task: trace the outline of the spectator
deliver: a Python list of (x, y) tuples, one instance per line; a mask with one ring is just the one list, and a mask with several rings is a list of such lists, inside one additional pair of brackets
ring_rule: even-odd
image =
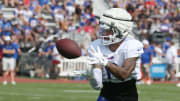
[(30, 5), (30, 7), (33, 12), (33, 13), (37, 13), (38, 18), (40, 15), (41, 17), (41, 8), (39, 4), (38, 0), (31, 0)]
[(20, 14), (16, 15), (18, 16), (14, 16), (14, 18), (12, 20), (12, 24), (13, 26), (17, 24), (21, 26), (23, 25), (25, 21), (24, 20), (23, 16)]
[(10, 30), (5, 30), (1, 32), (2, 39), (3, 38), (6, 36), (12, 36), (12, 31)]
[(9, 2), (10, 2), (10, 6), (13, 7), (15, 7), (15, 2), (17, 2), (17, 0), (4, 0), (4, 3), (7, 8), (9, 6)]
[(167, 76), (168, 80), (175, 80), (175, 66), (177, 63), (177, 50), (175, 46), (174, 47), (174, 42), (170, 41), (169, 44), (170, 47), (168, 49), (166, 55), (166, 60), (168, 65), (167, 70), (168, 75), (167, 73), (168, 78)]
[[(177, 54), (178, 52), (178, 57), (180, 61), (180, 50), (179, 48)], [(180, 81), (179, 84), (178, 82), (176, 86), (179, 87), (180, 87)]]
[(151, 45), (150, 43), (149, 47), (152, 53), (153, 57), (157, 56), (156, 55), (156, 53), (155, 46), (156, 46), (155, 42), (151, 42)]
[(2, 26), (4, 18), (3, 19), (3, 14), (4, 13), (0, 12), (0, 25)]
[(162, 45), (162, 49), (164, 54), (166, 54), (167, 50), (169, 47), (169, 43), (171, 40), (171, 38), (169, 37), (167, 37), (166, 40)]
[(21, 29), (22, 30), (20, 25), (16, 24), (13, 28), (12, 33), (13, 31), (13, 35), (15, 35), (15, 40), (16, 38), (19, 42), (23, 41), (23, 37), (22, 33)]
[(87, 34), (92, 37), (90, 38), (93, 40), (96, 38), (95, 33), (95, 29), (91, 20), (90, 19), (87, 23), (89, 24), (85, 25), (87, 24), (83, 22), (80, 23), (80, 27), (78, 29), (78, 33), (82, 33)]
[(6, 19), (5, 19), (1, 27), (2, 27), (1, 37), (4, 38), (6, 36), (12, 36), (13, 35), (12, 30), (11, 21)]
[(44, 51), (46, 56), (48, 56), (49, 59), (52, 60), (52, 56), (53, 50), (55, 46), (56, 45), (54, 45), (52, 40), (49, 40), (48, 42), (48, 46), (46, 47)]
[(178, 58), (180, 58), (180, 49), (178, 49), (177, 52)]
[(11, 21), (8, 19), (4, 19), (1, 25), (2, 30), (5, 31), (12, 29), (11, 28)]
[(23, 4), (28, 7), (29, 7), (30, 3), (31, 0), (23, 0)]
[(64, 12), (64, 11), (59, 9), (57, 12), (57, 14), (56, 12), (54, 16), (55, 18), (56, 25), (59, 25), (63, 23), (65, 19)]
[[(37, 18), (37, 17), (34, 13), (33, 15), (29, 20), (30, 27), (32, 28), (32, 34), (34, 41), (35, 39), (35, 41), (37, 45), (39, 35), (37, 34), (36, 29), (38, 25), (39, 21)], [(43, 31), (45, 31), (44, 29)]]
[(42, 48), (40, 48), (39, 52), (39, 56), (44, 56), (42, 57), (47, 58), (46, 62), (44, 64), (45, 74), (46, 76), (49, 75), (50, 72), (50, 68), (51, 70), (53, 66), (52, 65), (53, 53), (53, 49), (54, 51), (55, 46), (52, 40), (49, 40), (47, 44), (47, 45)]
[(78, 33), (83, 33), (84, 35), (85, 31), (85, 28), (84, 30), (85, 26), (85, 23), (84, 22), (80, 22), (79, 24), (79, 28), (77, 30)]
[(75, 6), (73, 2), (72, 1), (72, 0), (71, 1), (71, 2), (66, 3), (65, 6), (66, 11), (67, 9), (68, 16), (72, 16), (74, 14), (75, 10)]
[(9, 71), (11, 75), (11, 82), (14, 86), (16, 83), (14, 77), (15, 76), (15, 72), (14, 69), (15, 71), (15, 66), (16, 62), (14, 57), (15, 53), (15, 49), (16, 49), (14, 45), (11, 41), (11, 38), (9, 36), (5, 36), (7, 37), (4, 37), (5, 44), (2, 45), (3, 59), (2, 58), (3, 72), (4, 70), (3, 77), (3, 84), (6, 85), (7, 83), (7, 78)]
[(29, 23), (33, 30), (34, 29), (37, 27), (37, 26), (39, 22), (36, 14), (32, 14), (34, 15), (31, 17), (30, 16)]
[(81, 21), (81, 15), (82, 11), (79, 5), (76, 5), (75, 8), (74, 21), (76, 23)]
[(17, 7), (16, 9), (15, 7), (14, 14), (16, 16), (20, 15), (18, 14), (23, 15), (23, 6), (19, 4)]
[[(54, 46), (52, 56), (52, 65), (53, 63), (50, 73), (51, 71), (50, 75), (51, 73), (50, 77), (53, 79), (57, 78), (59, 72), (59, 68), (57, 66), (61, 63), (61, 59), (62, 57), (59, 53), (56, 47), (57, 46)], [(53, 41), (54, 42), (58, 41), (57, 40), (57, 37), (55, 37)]]
[(25, 23), (25, 25), (23, 27), (23, 34), (25, 38), (25, 43), (28, 43), (26, 42), (31, 41), (32, 45), (34, 41), (33, 40), (32, 33), (32, 29), (29, 25), (29, 23)]
[(87, 24), (86, 24), (84, 29), (86, 33), (90, 35), (92, 40), (95, 40), (96, 38), (96, 37), (95, 33), (96, 35), (95, 30), (95, 26), (94, 26), (92, 18), (90, 18), (87, 22)]
[(70, 18), (69, 16), (68, 21), (68, 31), (69, 33), (73, 33), (76, 32), (77, 29), (74, 23), (73, 22), (73, 18)]
[(51, 13), (54, 14), (59, 10), (62, 10), (63, 8), (63, 6), (59, 4), (59, 1), (55, 1), (53, 0), (53, 1), (51, 5)]
[(49, 14), (51, 10), (50, 11), (49, 0), (39, 0), (39, 5), (41, 6), (41, 10), (42, 10), (46, 9), (48, 12)]
[(31, 17), (33, 16), (33, 12), (30, 10), (28, 6), (26, 6), (23, 11), (23, 17), (26, 22), (28, 22)]
[(152, 83), (152, 80), (150, 74), (150, 68), (152, 64), (152, 59), (153, 57), (151, 49), (149, 47), (149, 42), (147, 40), (143, 40), (143, 42), (142, 42), (144, 46), (144, 52), (141, 57), (142, 65), (143, 78), (144, 82), (148, 84), (148, 85)]
[(156, 49), (154, 49), (156, 53), (156, 58), (157, 56), (158, 60), (162, 60), (163, 52), (161, 48), (161, 43), (156, 43), (155, 48)]
[(81, 51), (81, 56), (88, 56), (88, 52), (83, 43), (80, 45)]
[[(45, 24), (46, 22), (44, 18), (40, 17), (38, 20), (38, 25), (33, 29), (33, 33), (36, 33), (37, 37), (44, 37), (45, 33), (49, 32), (48, 31), (48, 29), (46, 25)], [(37, 38), (36, 37), (36, 39), (37, 39)]]
[(151, 35), (152, 34), (157, 31), (157, 32), (160, 31), (160, 19), (159, 18), (155, 18), (153, 19), (152, 20), (152, 24), (150, 30)]
[(169, 33), (169, 31), (171, 27), (171, 26), (168, 19), (165, 19), (161, 25), (160, 26), (160, 30), (163, 32)]
[(17, 39), (13, 39), (13, 43), (12, 44), (14, 45), (15, 49), (14, 57), (15, 59), (15, 63), (16, 63), (15, 65), (16, 69), (19, 65), (19, 57), (21, 54), (21, 50), (19, 46), (19, 43)]

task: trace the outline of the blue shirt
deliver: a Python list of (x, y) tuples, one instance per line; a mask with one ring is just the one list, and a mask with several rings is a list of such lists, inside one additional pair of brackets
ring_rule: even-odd
[(30, 34), (30, 31), (33, 29), (29, 26), (23, 26), (23, 29), (26, 35)]
[(153, 45), (149, 45), (151, 46), (149, 47), (151, 51), (153, 56), (156, 56), (156, 53)]
[(164, 1), (162, 0), (155, 0), (158, 5), (162, 7), (163, 5), (164, 7)]
[(42, 6), (46, 4), (48, 4), (49, 0), (39, 0), (39, 4)]
[(36, 27), (34, 26), (38, 24), (38, 19), (36, 18), (31, 17), (29, 20), (29, 23), (31, 27)]
[(3, 44), (0, 44), (0, 50), (4, 49), (3, 48)]
[(19, 28), (15, 27), (14, 26), (13, 31), (16, 35), (21, 35), (21, 30)]
[[(11, 43), (7, 45), (7, 44), (2, 45), (2, 49), (10, 50), (15, 49), (15, 45)], [(3, 57), (14, 57), (14, 54), (4, 54), (3, 52)]]
[(7, 36), (11, 36), (12, 35), (11, 31), (5, 31), (1, 32), (1, 37), (2, 35)]
[(16, 59), (18, 58), (18, 53), (19, 45), (15, 43), (11, 43), (14, 45), (15, 49), (15, 53), (13, 57)]
[(62, 9), (62, 6), (60, 5), (51, 5), (51, 7), (50, 7), (53, 12), (55, 9)]
[(90, 3), (89, 1), (85, 1), (84, 4), (85, 7), (87, 7), (91, 4)]
[(169, 44), (166, 42), (162, 44), (162, 47), (163, 53), (166, 53), (169, 47)]
[(35, 10), (36, 6), (40, 3), (37, 1), (31, 1), (30, 4), (30, 8), (31, 10)]
[(11, 22), (8, 21), (6, 22), (3, 21), (2, 25), (1, 23), (1, 27), (4, 31), (6, 28), (6, 30), (11, 28)]
[(146, 48), (146, 50), (144, 47), (143, 51), (144, 49), (144, 52), (141, 57), (142, 64), (145, 64), (150, 63), (152, 54), (152, 52), (150, 48)]
[(0, 22), (1, 27), (2, 27), (4, 18), (2, 18), (1, 17)]
[[(52, 45), (48, 45), (44, 50), (44, 52), (49, 52), (50, 50), (54, 51), (53, 50), (55, 46), (53, 43)], [(49, 55), (48, 58), (50, 60), (52, 60), (52, 55)]]
[(48, 45), (47, 49), (46, 47), (44, 51), (47, 52), (51, 50), (54, 50), (52, 49), (56, 46), (53, 44), (52, 45)]

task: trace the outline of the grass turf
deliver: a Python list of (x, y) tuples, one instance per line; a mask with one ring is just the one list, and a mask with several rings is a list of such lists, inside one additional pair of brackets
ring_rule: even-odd
[[(92, 89), (89, 85), (90, 84), (64, 84), (40, 83), (18, 83), (17, 85), (13, 86), (9, 84), (5, 86), (4, 87), (1, 83), (0, 88), (0, 101), (96, 101), (99, 91), (96, 91)], [(146, 85), (138, 85), (139, 101), (180, 101), (180, 88), (178, 88), (174, 85), (176, 84), (154, 84), (150, 86)]]

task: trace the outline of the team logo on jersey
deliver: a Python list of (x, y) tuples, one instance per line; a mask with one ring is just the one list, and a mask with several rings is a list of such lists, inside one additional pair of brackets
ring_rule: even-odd
[(108, 60), (110, 60), (114, 59), (114, 56), (110, 56), (112, 57), (108, 57)]
[(114, 54), (112, 53), (113, 54), (109, 54), (104, 57), (107, 57), (108, 60), (110, 60), (114, 59)]

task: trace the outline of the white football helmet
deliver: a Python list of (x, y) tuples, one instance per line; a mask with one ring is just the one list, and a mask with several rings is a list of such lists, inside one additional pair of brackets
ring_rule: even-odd
[[(109, 45), (112, 44), (117, 43), (126, 38), (126, 37), (131, 31), (133, 26), (132, 17), (125, 9), (119, 8), (113, 8), (106, 10), (100, 18), (99, 24), (100, 32), (99, 30), (100, 36), (103, 40), (103, 44), (105, 45)], [(109, 34), (103, 35), (106, 33), (111, 33)]]

